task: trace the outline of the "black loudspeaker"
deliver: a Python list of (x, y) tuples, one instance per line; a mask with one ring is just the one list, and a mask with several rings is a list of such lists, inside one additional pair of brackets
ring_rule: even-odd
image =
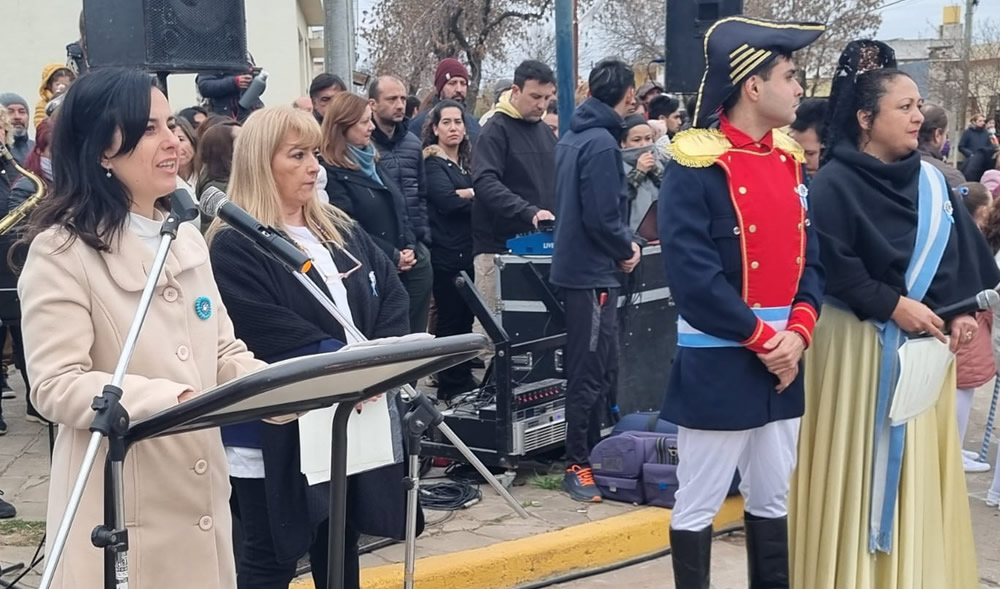
[(692, 94), (698, 92), (704, 71), (704, 46), (705, 36), (709, 29), (717, 20), (730, 16), (742, 14), (743, 0), (667, 0), (666, 43), (666, 90), (671, 93)]
[(247, 72), (247, 50), (244, 0), (83, 0), (84, 30), (89, 65), (93, 68), (115, 66), (139, 68), (151, 72), (191, 73), (206, 72)]

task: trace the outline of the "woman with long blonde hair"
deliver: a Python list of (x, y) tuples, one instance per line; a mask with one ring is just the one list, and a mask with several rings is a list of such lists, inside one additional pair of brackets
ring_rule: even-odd
[[(315, 185), (320, 165), (315, 155), (322, 135), (313, 116), (286, 106), (258, 110), (247, 120), (236, 142), (228, 193), (232, 201), (260, 221), (284, 233), (314, 260), (309, 276), (368, 339), (408, 334), (408, 297), (391, 262), (353, 221), (338, 209), (317, 199)], [(222, 429), (243, 532), (241, 557), (237, 567), (239, 589), (285, 589), (294, 576), (298, 559), (309, 553), (316, 588), (327, 587), (329, 484), (309, 485), (301, 471), (299, 425), (256, 422)], [(239, 335), (259, 358), (272, 362), (294, 357), (332, 351), (353, 340), (283, 267), (267, 257), (217, 219), (207, 233), (216, 280)], [(359, 587), (357, 541), (360, 533), (403, 539), (405, 528), (405, 495), (402, 463), (349, 477), (345, 588)], [(397, 459), (403, 457), (398, 425), (398, 407), (390, 403)]]

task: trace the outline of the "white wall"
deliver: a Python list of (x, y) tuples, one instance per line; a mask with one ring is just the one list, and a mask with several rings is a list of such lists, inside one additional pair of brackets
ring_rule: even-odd
[(65, 46), (78, 38), (78, 20), (82, 5), (81, 0), (0, 0), (0, 38), (4, 40), (0, 47), (0, 92), (15, 92), (25, 97), (31, 110), (39, 99), (38, 91), (42, 70), (48, 63), (66, 63)]
[[(24, 96), (32, 109), (39, 98), (38, 91), (42, 69), (49, 63), (65, 63), (65, 45), (78, 38), (78, 20), (83, 0), (0, 0), (0, 37), (5, 41), (0, 47), (5, 52), (0, 58), (0, 92), (14, 91)], [(311, 64), (308, 58), (308, 30), (296, 0), (246, 0), (248, 47), (257, 64), (269, 72), (269, 84), (263, 99), (267, 105), (290, 104), (296, 98), (306, 93), (311, 75)], [(173, 75), (168, 82), (171, 104), (175, 111), (196, 103), (195, 75)]]

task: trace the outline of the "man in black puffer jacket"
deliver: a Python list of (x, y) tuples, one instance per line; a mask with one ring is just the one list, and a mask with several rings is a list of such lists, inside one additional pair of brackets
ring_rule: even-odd
[(390, 174), (405, 196), (407, 217), (417, 242), (414, 250), (416, 265), (401, 277), (410, 296), (411, 330), (416, 333), (426, 331), (433, 284), (433, 272), (429, 247), (431, 240), (426, 201), (424, 165), (421, 140), (409, 130), (404, 120), (407, 94), (404, 84), (397, 78), (390, 76), (383, 76), (376, 79), (369, 89), (369, 99), (376, 128), (371, 135), (380, 158), (380, 167)]

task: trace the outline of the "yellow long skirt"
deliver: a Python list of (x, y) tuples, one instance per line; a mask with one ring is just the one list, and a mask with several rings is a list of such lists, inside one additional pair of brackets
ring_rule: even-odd
[(806, 360), (806, 411), (801, 424), (797, 470), (793, 478), (789, 503), (790, 563), (793, 589), (979, 589), (970, 511), (957, 431), (954, 368), (947, 379), (936, 407), (908, 423), (891, 553), (869, 553), (869, 520), (875, 399), (881, 346), (875, 328), (845, 311), (826, 305)]

